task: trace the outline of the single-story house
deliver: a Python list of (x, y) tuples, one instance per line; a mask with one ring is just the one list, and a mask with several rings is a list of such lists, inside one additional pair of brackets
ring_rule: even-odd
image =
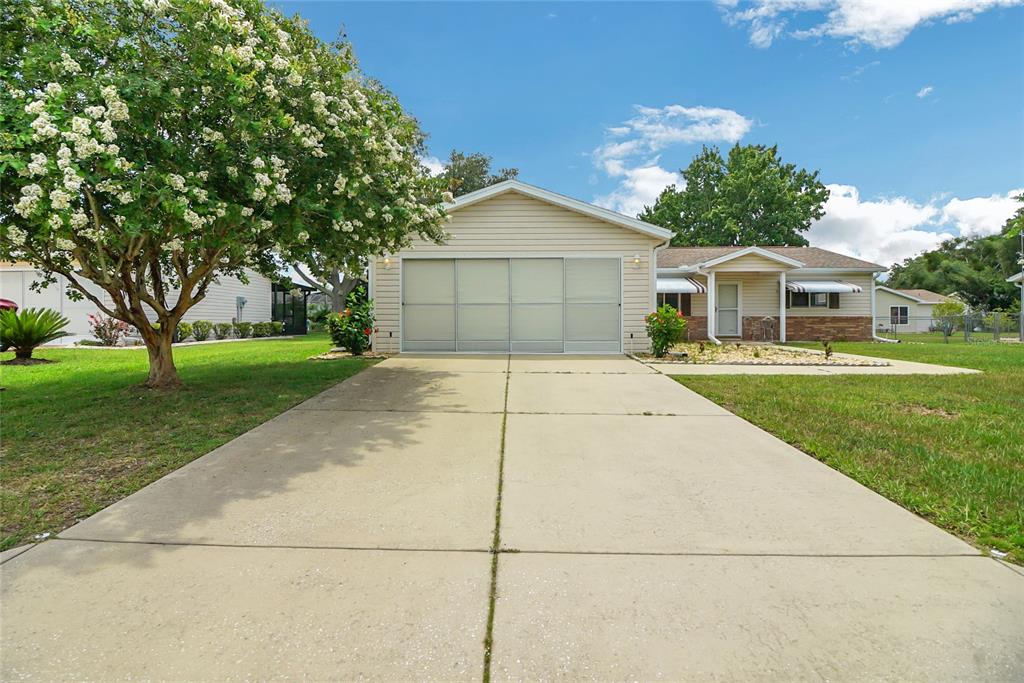
[[(204, 300), (189, 310), (184, 317), (184, 321), (207, 320), (214, 322), (259, 322), (279, 320), (285, 323), (285, 332), (291, 334), (304, 334), (306, 330), (305, 297), (310, 288), (295, 284), (290, 288), (275, 283), (255, 271), (247, 271), (248, 284), (233, 277), (223, 277), (210, 287)], [(14, 263), (0, 263), (0, 297), (14, 301), (21, 308), (51, 308), (70, 320), (66, 330), (70, 334), (56, 343), (65, 344), (92, 337), (87, 316), (101, 313), (93, 302), (84, 298), (76, 302), (67, 295), (66, 279), (58, 274), (57, 281), (38, 292), (32, 290), (31, 285), (42, 276), (29, 263), (18, 262)], [(86, 280), (84, 284), (106, 304), (110, 304), (109, 294)], [(175, 300), (172, 292), (170, 300)]]
[(660, 303), (670, 302), (687, 315), (691, 338), (742, 339), (871, 339), (874, 275), (886, 267), (811, 247), (760, 247), (668, 248), (671, 231), (515, 180), (503, 182), (460, 197), (448, 206), (450, 240), (440, 245), (418, 239), (398, 253), (382, 255), (370, 264), (369, 284), (376, 311), (375, 351), (383, 352), (499, 352), (612, 353), (646, 351), (649, 347), (644, 318)]
[(878, 313), (876, 328), (893, 329), (902, 332), (928, 332), (934, 327), (933, 309), (936, 304), (954, 301), (950, 297), (923, 289), (896, 289), (878, 285), (876, 289), (876, 309)]

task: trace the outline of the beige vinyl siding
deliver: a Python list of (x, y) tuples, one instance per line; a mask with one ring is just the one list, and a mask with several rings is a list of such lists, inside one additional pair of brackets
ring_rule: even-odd
[[(728, 272), (715, 268), (717, 282), (742, 282), (741, 304), (743, 316), (779, 316), (779, 305), (778, 272)], [(817, 280), (837, 280), (861, 286), (864, 291), (854, 294), (840, 294), (840, 309), (816, 308), (787, 308), (787, 316), (869, 316), (871, 312), (870, 289), (872, 285), (871, 275), (862, 273), (839, 273), (825, 276), (818, 274), (801, 275), (799, 270), (787, 271), (787, 279), (808, 281)], [(692, 294), (691, 299), (691, 311), (693, 316), (707, 316), (707, 294)], [(878, 316), (888, 315), (888, 307), (883, 308), (880, 298), (877, 305)], [(702, 276), (691, 277), (707, 286), (706, 278)]]
[(777, 272), (781, 270), (787, 270), (787, 266), (777, 261), (755, 254), (749, 254), (724, 262), (709, 269), (718, 273), (733, 272), (770, 271)]
[(863, 273), (838, 273), (826, 275), (815, 274), (811, 275), (801, 275), (799, 270), (787, 272), (787, 278), (793, 280), (809, 281), (820, 280), (835, 280), (858, 285), (862, 288), (862, 293), (840, 293), (840, 309), (834, 309), (815, 307), (787, 309), (787, 316), (791, 317), (808, 316), (871, 316), (871, 301), (872, 275)]
[(896, 330), (906, 332), (927, 332), (931, 326), (932, 304), (925, 305), (883, 290), (877, 290), (876, 295), (876, 326), (881, 325), (884, 329), (889, 329), (890, 306), (907, 306), (909, 319), (908, 325), (899, 325)]
[[(383, 257), (375, 261), (371, 277), (378, 332), (375, 336), (375, 348), (382, 352), (397, 352), (401, 346), (399, 329), (401, 265), (403, 258), (428, 255), (447, 258), (491, 256), (498, 257), (539, 255), (569, 257), (578, 256), (616, 257), (622, 259), (622, 313), (623, 351), (648, 349), (644, 320), (651, 307), (650, 263), (653, 249), (661, 240), (514, 192), (507, 192), (453, 212), (446, 230), (454, 236), (442, 246), (416, 239), (411, 249), (390, 256), (390, 266), (385, 266)], [(638, 255), (641, 263), (634, 265), (634, 255)]]

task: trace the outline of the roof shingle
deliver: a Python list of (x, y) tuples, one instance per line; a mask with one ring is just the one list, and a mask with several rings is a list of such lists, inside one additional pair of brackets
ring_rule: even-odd
[[(762, 249), (800, 261), (808, 268), (849, 268), (853, 269), (872, 268), (884, 270), (884, 266), (816, 247), (767, 246)], [(672, 268), (697, 265), (709, 260), (748, 248), (747, 246), (699, 247), (669, 247), (658, 252), (657, 264), (658, 268)]]

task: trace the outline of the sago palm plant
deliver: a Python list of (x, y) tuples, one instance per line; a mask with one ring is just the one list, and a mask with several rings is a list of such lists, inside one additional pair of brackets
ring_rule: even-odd
[(31, 359), (33, 351), (36, 347), (62, 337), (66, 334), (63, 330), (68, 324), (68, 320), (52, 309), (30, 309), (16, 310), (0, 310), (0, 350), (14, 349), (16, 360), (26, 360)]

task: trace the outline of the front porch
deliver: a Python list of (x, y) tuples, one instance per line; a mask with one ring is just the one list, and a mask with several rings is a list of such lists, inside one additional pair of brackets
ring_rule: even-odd
[(862, 273), (815, 272), (822, 269), (805, 269), (800, 261), (755, 247), (751, 247), (701, 264), (699, 268), (659, 269), (657, 280), (657, 305), (669, 304), (682, 312), (688, 322), (688, 340), (734, 341), (841, 340), (871, 339), (871, 277)]

